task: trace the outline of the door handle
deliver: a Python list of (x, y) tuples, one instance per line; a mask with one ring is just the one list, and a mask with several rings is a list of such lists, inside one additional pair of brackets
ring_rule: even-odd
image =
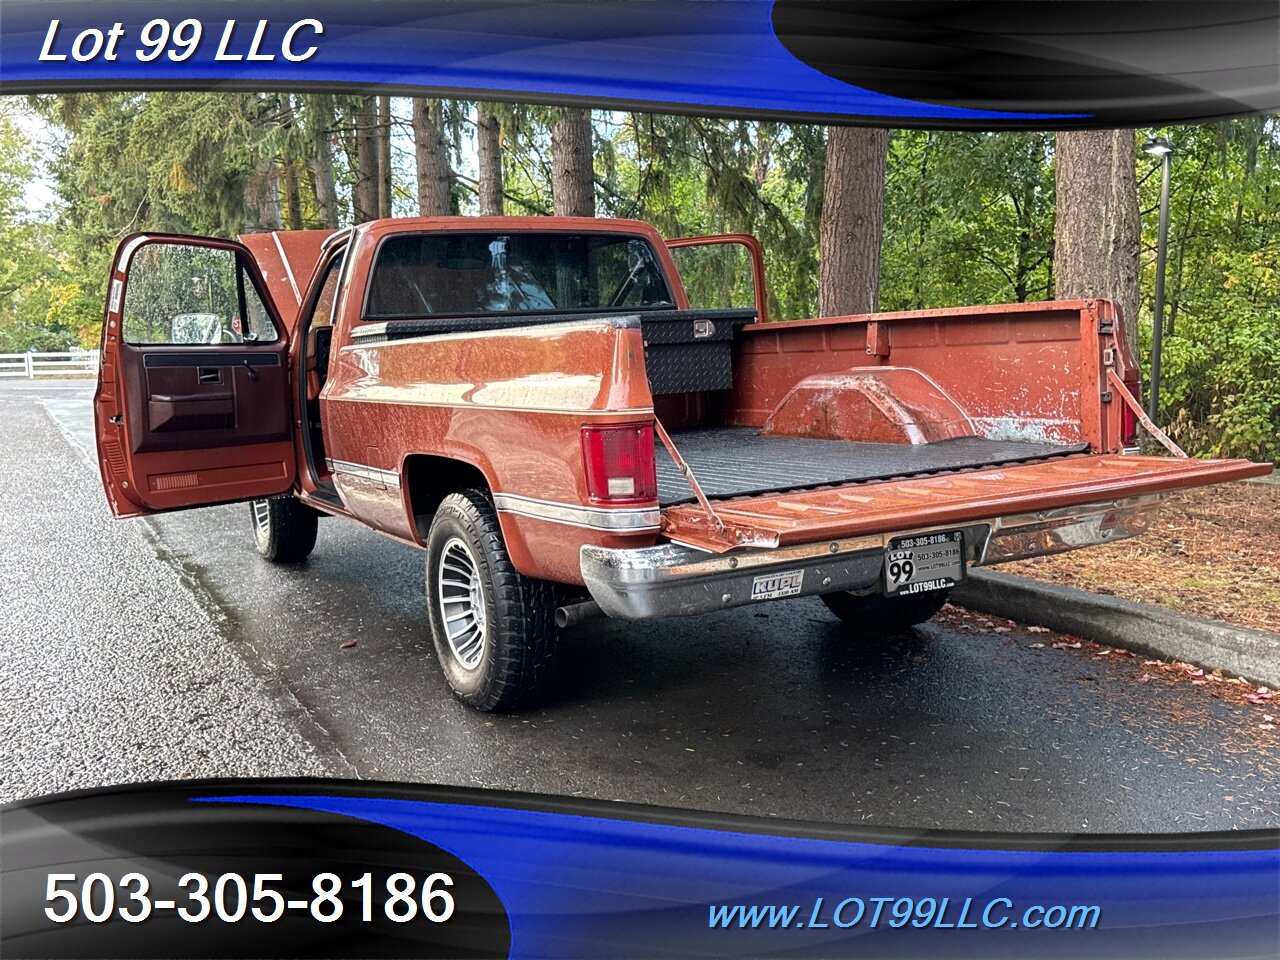
[(204, 367), (198, 368), (197, 375), (199, 384), (212, 384), (221, 383), (221, 372), (219, 368), (213, 367)]

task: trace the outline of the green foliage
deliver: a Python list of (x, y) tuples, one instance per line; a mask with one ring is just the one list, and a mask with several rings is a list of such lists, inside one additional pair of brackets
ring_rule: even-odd
[(30, 349), (58, 351), (71, 347), (95, 343), (100, 326), (101, 302), (85, 289), (74, 268), (57, 247), (55, 230), (47, 224), (18, 221), (0, 229), (0, 352), (22, 352)]
[[(1280, 245), (1280, 123), (1274, 118), (1247, 118), (1221, 124), (1158, 130), (1175, 144), (1170, 211), (1170, 237), (1160, 419), (1190, 453), (1212, 456), (1241, 456), (1280, 462)], [(1159, 182), (1157, 167), (1144, 157), (1141, 162), (1149, 172), (1139, 185), (1144, 228), (1144, 257), (1141, 353), (1149, 357), (1153, 306)]]
[(917, 309), (962, 304), (1017, 302), (1051, 298), (1055, 192), (1051, 134), (894, 131), (886, 174), (884, 243), (882, 251), (880, 304), (883, 310)]
[[(290, 173), (302, 186), (299, 199), (303, 227), (315, 225), (316, 199), (308, 161), (319, 150), (329, 154), (340, 131), (337, 115), (350, 98), (320, 95), (189, 93), (99, 93), (33, 97), (29, 104), (63, 139), (43, 152), (57, 183), (58, 206), (10, 229), (24, 232), (22, 275), (13, 278), (23, 291), (22, 316), (8, 315), (0, 325), (0, 348), (59, 348), (78, 341), (88, 345), (97, 343), (108, 269), (117, 242), (132, 231), (160, 231), (232, 237), (261, 220), (260, 198)], [(339, 154), (333, 156), (338, 175), (350, 175)], [(15, 100), (5, 99), (6, 116), (19, 108)], [(6, 139), (0, 146), (0, 154), (14, 155)]]
[[(246, 285), (235, 254), (228, 250), (155, 243), (142, 246), (134, 255), (130, 282), (125, 296), (123, 334), (126, 342), (148, 344), (233, 342), (243, 338), (272, 341), (275, 333), (251, 285)], [(241, 313), (241, 290), (247, 316)]]
[(13, 223), (22, 212), (22, 200), (26, 186), (34, 174), (33, 150), (18, 126), (13, 101), (0, 101), (3, 105), (0, 109), (0, 223)]
[(731, 307), (747, 308), (754, 307), (754, 278), (749, 251), (740, 244), (718, 244), (705, 246), (678, 247), (671, 251), (691, 308), (696, 309)]
[(1280, 277), (1275, 262), (1263, 253), (1224, 252), (1213, 255), (1210, 268), (1221, 283), (1220, 294), (1207, 301), (1201, 310), (1184, 311), (1176, 334), (1165, 342), (1162, 410), (1175, 438), (1191, 451), (1208, 456), (1239, 456), (1280, 462), (1280, 320)]
[(25, 206), (24, 195), (35, 174), (36, 153), (18, 123), (18, 106), (13, 100), (0, 100), (0, 352), (21, 352), (33, 347), (40, 350), (60, 350), (80, 342), (82, 332), (92, 327), (94, 311), (89, 308), (78, 276), (57, 244), (58, 234), (50, 224), (35, 220)]
[(510, 202), (507, 212), (513, 215), (548, 215), (552, 212), (551, 177), (551, 127), (556, 118), (552, 108), (519, 104), (496, 105), (495, 112), (502, 124), (503, 148), (502, 153), (504, 181)]
[(652, 223), (667, 237), (724, 233), (755, 234), (764, 245), (771, 314), (776, 320), (812, 316), (817, 305), (817, 243), (822, 189), (823, 131), (819, 127), (630, 113), (613, 115), (603, 120), (601, 140), (609, 144), (603, 184), (605, 210), (612, 215), (642, 219)]
[[(55, 134), (52, 143), (30, 145), (15, 119), (20, 102), (0, 98), (0, 351), (96, 342), (110, 257), (120, 238), (139, 229), (231, 236), (277, 216), (285, 225), (320, 226), (316, 165), (331, 165), (340, 223), (349, 223), (357, 162), (352, 95), (203, 93), (104, 93), (35, 97), (28, 102)], [(1159, 131), (1175, 143), (1162, 420), (1192, 453), (1280, 458), (1279, 366), (1280, 120), (1273, 117)], [(650, 221), (668, 237), (740, 231), (757, 235), (764, 245), (771, 315), (778, 319), (811, 316), (816, 309), (825, 130), (820, 126), (620, 112), (593, 112), (598, 212)], [(885, 310), (1043, 299), (1053, 297), (1054, 166), (1052, 134), (894, 131), (887, 165), (880, 301)], [(507, 213), (544, 214), (551, 212), (551, 107), (501, 103), (487, 107), (500, 119)], [(474, 211), (474, 102), (443, 99), (432, 104), (455, 169), (454, 206), (461, 214)], [(1138, 155), (1143, 239), (1142, 309), (1138, 320), (1145, 366), (1150, 337), (1158, 180), (1149, 157)], [(748, 294), (742, 260), (727, 250), (719, 257), (702, 256), (690, 283), (699, 297), (743, 302)], [(396, 100), (393, 111), (393, 190), (397, 214), (417, 210), (407, 101)], [(55, 208), (31, 215), (22, 200), (38, 162), (53, 174), (59, 196)]]

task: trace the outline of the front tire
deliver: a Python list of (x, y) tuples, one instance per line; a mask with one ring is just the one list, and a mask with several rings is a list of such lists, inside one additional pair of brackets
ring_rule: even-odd
[(291, 496), (251, 501), (249, 505), (255, 545), (259, 554), (270, 562), (278, 564), (300, 563), (306, 559), (314, 548), (317, 536), (319, 513)]
[(864, 596), (859, 596), (846, 592), (826, 594), (821, 598), (831, 612), (837, 616), (851, 632), (868, 635), (899, 632), (928, 621), (940, 611), (950, 595), (950, 589), (897, 597), (888, 597), (878, 593)]
[(447, 496), (436, 512), (427, 538), (426, 589), (431, 627), (436, 654), (453, 694), (466, 704), (481, 711), (505, 711), (529, 704), (548, 680), (558, 638), (554, 617), (555, 593), (552, 584), (523, 576), (515, 569), (505, 547), (496, 513), (486, 492), (469, 490)]

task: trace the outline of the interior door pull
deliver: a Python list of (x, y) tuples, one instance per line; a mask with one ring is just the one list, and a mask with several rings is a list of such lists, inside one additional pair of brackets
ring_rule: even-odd
[(242, 361), (248, 376), (251, 381), (259, 381), (259, 374), (247, 358)]
[(204, 367), (198, 368), (197, 375), (199, 384), (210, 384), (221, 383), (221, 372), (219, 368), (213, 367)]

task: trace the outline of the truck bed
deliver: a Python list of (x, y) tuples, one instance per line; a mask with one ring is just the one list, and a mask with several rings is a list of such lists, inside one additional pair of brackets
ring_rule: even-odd
[[(848, 441), (765, 435), (754, 427), (713, 427), (679, 432), (671, 438), (709, 498), (725, 498), (838, 484), (882, 480), (1028, 462), (1083, 453), (1089, 448), (1085, 443), (1070, 445), (994, 440), (978, 437), (965, 437), (918, 445)], [(664, 447), (655, 451), (660, 505), (669, 506), (694, 500), (692, 491)]]

